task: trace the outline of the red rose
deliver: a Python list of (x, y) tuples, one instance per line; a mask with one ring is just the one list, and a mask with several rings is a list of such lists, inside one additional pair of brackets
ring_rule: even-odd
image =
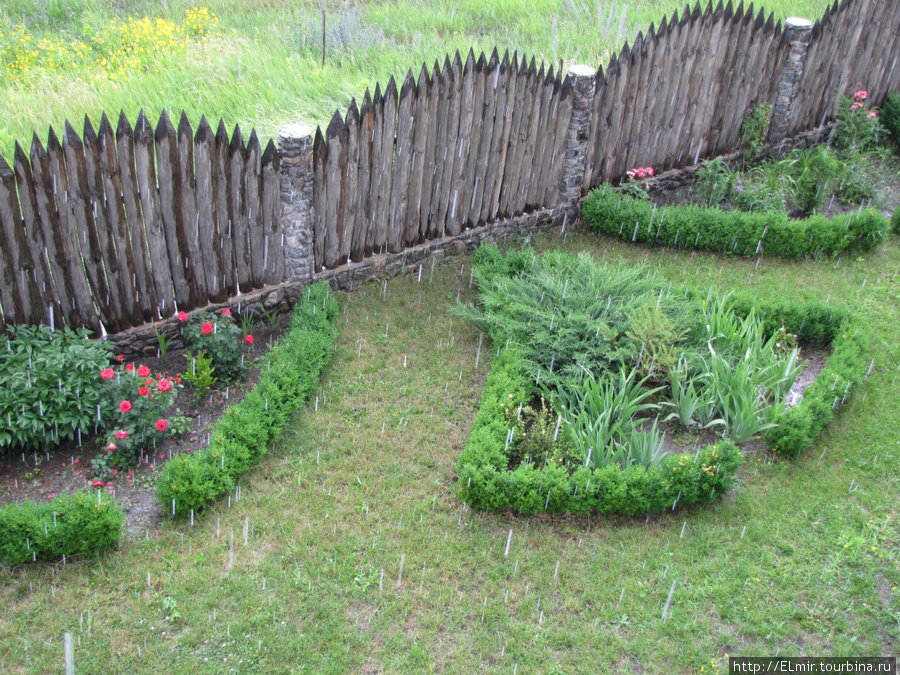
[(125, 430), (120, 430), (115, 433), (116, 439), (117, 437), (120, 441), (128, 437), (129, 433)]
[(138, 376), (143, 378), (147, 377), (150, 373), (151, 372), (149, 368), (145, 366), (140, 366), (137, 371)]
[(134, 364), (130, 363), (125, 366), (126, 371), (132, 372), (133, 370), (134, 372)]
[(156, 423), (155, 426), (158, 431), (163, 432), (167, 430), (168, 426), (167, 420), (163, 419), (159, 419)]
[(149, 394), (149, 390), (147, 386), (141, 386), (138, 391), (140, 397), (141, 396), (146, 396)]
[(131, 402), (127, 400), (123, 400), (119, 405), (119, 408), (121, 412), (125, 413), (129, 412), (132, 408)]
[(172, 379), (177, 383), (180, 383), (181, 379), (180, 377), (176, 376)]
[(245, 336), (245, 340), (246, 344), (251, 345), (253, 344), (254, 340), (253, 336), (249, 334)]
[(166, 379), (161, 379), (158, 384), (157, 387), (160, 392), (167, 392), (172, 389), (172, 385), (170, 381)]
[(117, 448), (117, 446), (115, 444), (111, 443), (106, 447), (107, 452), (112, 452), (116, 450)]
[(189, 320), (189, 315), (185, 312), (180, 310), (177, 316), (178, 320), (182, 322), (185, 322)]
[(232, 313), (230, 309), (228, 308), (224, 308), (221, 313), (223, 317), (224, 316), (232, 316)]
[(120, 362), (125, 360), (123, 359), (125, 358), (123, 354), (121, 354), (117, 357)]
[(205, 322), (201, 327), (201, 331), (204, 335), (208, 335), (213, 332), (213, 327), (212, 323), (209, 322)]
[(103, 487), (104, 486), (104, 482), (100, 480), (94, 480), (91, 486), (98, 489)]
[(114, 379), (115, 375), (114, 370), (110, 368), (106, 368), (100, 371), (101, 377), (106, 380)]

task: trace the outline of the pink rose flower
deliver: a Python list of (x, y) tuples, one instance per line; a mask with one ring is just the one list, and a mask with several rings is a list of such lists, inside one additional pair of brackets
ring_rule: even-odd
[(160, 392), (167, 392), (172, 389), (172, 385), (170, 381), (166, 379), (161, 379), (158, 383), (157, 387)]
[(189, 315), (185, 312), (180, 310), (177, 316), (178, 320), (182, 322), (185, 322), (189, 320)]
[(118, 440), (123, 440), (129, 436), (129, 433), (125, 430), (120, 430), (115, 433), (116, 438), (120, 439)]
[(167, 430), (168, 426), (167, 420), (163, 419), (159, 419), (155, 424), (155, 427), (158, 431), (163, 432)]
[(204, 335), (208, 335), (213, 332), (213, 327), (212, 323), (209, 322), (205, 322), (201, 327), (201, 331)]
[(115, 373), (112, 368), (106, 368), (101, 370), (101, 377), (106, 380), (114, 379)]
[(121, 412), (125, 413), (129, 412), (132, 408), (131, 402), (127, 400), (123, 400), (119, 405), (119, 408)]

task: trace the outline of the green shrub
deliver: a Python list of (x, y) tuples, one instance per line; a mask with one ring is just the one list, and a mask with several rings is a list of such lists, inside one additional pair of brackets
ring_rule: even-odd
[(900, 150), (900, 92), (896, 92), (889, 95), (883, 104), (880, 113), (881, 124), (885, 129), (894, 143), (897, 150)]
[(219, 314), (211, 314), (207, 312), (201, 312), (191, 317), (183, 312), (179, 312), (179, 320), (186, 323), (183, 332), (193, 351), (205, 354), (212, 362), (214, 379), (222, 383), (237, 380), (243, 377), (246, 370), (242, 356), (242, 347), (246, 344), (252, 344), (252, 337), (247, 341), (241, 329), (235, 322), (230, 310), (226, 308)]
[(868, 365), (865, 355), (867, 339), (857, 322), (848, 316), (840, 325), (832, 343), (832, 353), (826, 360), (825, 367), (806, 390), (799, 405), (786, 411), (778, 418), (778, 426), (765, 432), (764, 440), (779, 456), (793, 458), (811, 446), (816, 437), (829, 422), (840, 407), (844, 405), (864, 378)]
[(100, 492), (81, 491), (68, 495), (62, 495), (50, 501), (42, 502), (27, 501), (20, 504), (9, 504), (0, 509), (0, 563), (9, 566), (37, 560), (59, 560), (64, 556), (86, 556), (117, 547), (125, 521), (124, 513), (116, 500)]
[(266, 354), (257, 385), (240, 403), (229, 408), (213, 427), (209, 446), (191, 455), (182, 455), (166, 463), (157, 485), (157, 496), (165, 512), (181, 518), (201, 509), (233, 488), (237, 478), (254, 464), (280, 436), (288, 420), (303, 404), (314, 390), (331, 353), (336, 335), (334, 324), (338, 310), (336, 301), (325, 284), (319, 283), (309, 287), (306, 297), (295, 307), (288, 333)]
[(825, 148), (818, 146), (813, 149), (802, 151), (793, 169), (794, 178), (791, 193), (791, 198), (798, 209), (805, 214), (811, 214), (821, 207), (828, 196), (832, 194), (832, 186), (842, 175), (845, 169), (844, 164)]
[(900, 235), (900, 207), (896, 207), (892, 215), (891, 222), (891, 228), (892, 232), (896, 235)]
[(534, 394), (529, 378), (522, 366), (522, 357), (517, 347), (505, 350), (493, 361), (480, 407), (475, 417), (470, 438), (458, 461), (460, 496), (473, 508), (495, 511), (510, 508), (527, 515), (542, 511), (584, 514), (592, 513), (633, 515), (659, 512), (698, 502), (711, 502), (729, 490), (734, 485), (734, 476), (743, 458), (739, 450), (731, 441), (718, 442), (693, 453), (666, 456), (649, 468), (633, 464), (624, 469), (615, 462), (600, 468), (581, 466), (572, 471), (552, 461), (542, 466), (530, 462), (510, 468), (510, 450), (504, 449), (508, 429), (503, 405), (504, 401), (525, 402)]
[(105, 382), (100, 376), (101, 370), (109, 365), (111, 346), (105, 342), (87, 340), (88, 331), (66, 328), (53, 331), (47, 326), (10, 326), (6, 349), (0, 348), (0, 447), (19, 447), (24, 449), (49, 448), (75, 436), (78, 430), (87, 433), (97, 421), (98, 411), (102, 422), (110, 408), (104, 397)]
[(607, 184), (592, 191), (582, 208), (582, 215), (587, 226), (598, 233), (619, 237), (623, 240), (686, 249), (697, 249), (736, 255), (768, 255), (799, 259), (822, 255), (831, 256), (851, 250), (870, 250), (884, 241), (884, 217), (876, 209), (866, 209), (846, 215), (833, 217), (815, 216), (801, 220), (790, 220), (785, 213), (747, 213), (689, 206), (655, 208), (652, 204), (622, 195)]

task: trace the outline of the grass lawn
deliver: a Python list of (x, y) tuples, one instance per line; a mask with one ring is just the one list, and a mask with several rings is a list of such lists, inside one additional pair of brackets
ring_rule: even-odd
[[(0, 151), (10, 161), (14, 139), (28, 146), (34, 131), (45, 141), (49, 124), (60, 130), (66, 118), (79, 128), (86, 113), (97, 128), (103, 110), (114, 120), (123, 108), (133, 123), (142, 107), (154, 122), (163, 108), (176, 113), (184, 109), (195, 126), (203, 113), (210, 119), (224, 118), (228, 126), (255, 127), (263, 139), (277, 135), (278, 126), (297, 121), (326, 125), (337, 106), (345, 112), (352, 96), (360, 100), (366, 88), (394, 77), (401, 81), (410, 67), (417, 76), (423, 61), (430, 67), (450, 52), (517, 51), (550, 63), (606, 65), (612, 52), (677, 9), (681, 16), (685, 4), (679, 0), (643, 0), (619, 4), (604, 0), (470, 0), (427, 2), (408, 0), (326, 3), (326, 50), (324, 67), (321, 52), (321, 6), (320, 0), (213, 0), (205, 3), (194, 0), (41, 0), (5, 0), (0, 7)], [(175, 28), (157, 25), (128, 32), (121, 24), (134, 17), (164, 18), (183, 28), (188, 7), (207, 7), (219, 21), (205, 37), (173, 46), (165, 39)], [(825, 0), (770, 0), (764, 7), (782, 21), (788, 15), (819, 18), (830, 3)], [(136, 64), (122, 72), (108, 66), (133, 57)], [(10, 68), (21, 57), (25, 70)]]
[[(644, 519), (534, 517), (470, 512), (456, 497), (455, 468), (494, 351), (486, 342), (476, 369), (477, 332), (449, 312), (457, 299), (472, 300), (469, 257), (410, 274), (344, 295), (336, 358), (323, 380), (319, 396), (298, 419), (279, 450), (242, 481), (241, 501), (221, 504), (191, 525), (170, 523), (97, 562), (23, 568), (1, 573), (0, 672), (59, 672), (63, 663), (63, 632), (76, 633), (76, 672), (256, 673), (260, 672), (413, 673), (713, 672), (727, 668), (726, 655), (870, 655), (895, 653), (900, 636), (900, 535), (897, 506), (900, 410), (896, 239), (864, 258), (801, 263), (747, 260), (647, 249), (572, 232), (538, 237), (535, 246), (592, 251), (599, 259), (644, 261), (676, 285), (686, 281), (698, 288), (748, 288), (758, 293), (789, 292), (847, 304), (867, 318), (875, 364), (870, 377), (808, 454), (793, 463), (768, 463), (764, 454), (752, 454), (740, 472), (740, 486), (719, 503)], [(661, 615), (673, 582), (677, 582), (669, 618)]]

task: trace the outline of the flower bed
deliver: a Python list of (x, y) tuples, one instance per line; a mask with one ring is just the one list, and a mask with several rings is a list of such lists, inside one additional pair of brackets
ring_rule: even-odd
[(307, 399), (316, 386), (321, 372), (328, 360), (336, 335), (337, 304), (326, 285), (319, 283), (309, 288), (306, 299), (299, 302), (295, 308), (289, 332), (269, 350), (256, 387), (238, 404), (230, 408), (214, 425), (208, 447), (192, 454), (175, 457), (166, 464), (157, 485), (157, 496), (165, 512), (184, 517), (203, 508), (232, 489), (237, 478), (253, 464), (280, 436), (286, 423)]
[(888, 225), (882, 215), (876, 209), (861, 209), (851, 214), (829, 218), (818, 215), (799, 220), (790, 220), (785, 212), (767, 213), (748, 213), (693, 206), (678, 206), (655, 208), (651, 203), (617, 191), (607, 184), (593, 190), (583, 205), (582, 214), (586, 226), (598, 233), (619, 237), (626, 241), (686, 249), (695, 249), (735, 255), (769, 255), (797, 259), (833, 255), (852, 250), (867, 251), (881, 244)]

